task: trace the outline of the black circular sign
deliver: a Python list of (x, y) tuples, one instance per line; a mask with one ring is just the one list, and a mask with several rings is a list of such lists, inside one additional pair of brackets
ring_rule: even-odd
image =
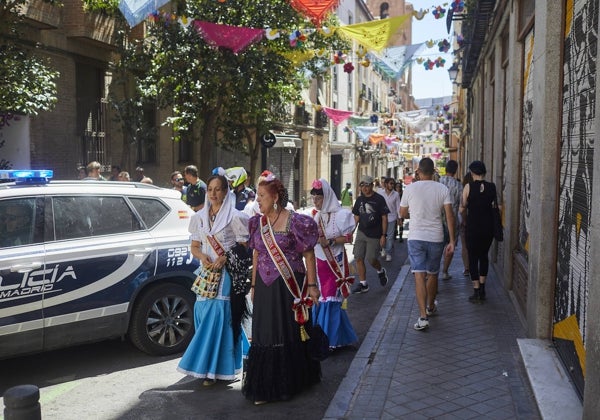
[(274, 146), (276, 142), (276, 138), (274, 134), (270, 132), (261, 136), (261, 144), (267, 148), (273, 147)]

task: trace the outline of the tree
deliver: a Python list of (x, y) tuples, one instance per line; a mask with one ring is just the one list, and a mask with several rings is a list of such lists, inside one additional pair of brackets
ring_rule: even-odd
[(26, 38), (18, 31), (23, 18), (20, 9), (28, 0), (9, 0), (0, 2), (0, 30), (0, 110), (26, 115), (36, 115), (41, 111), (51, 110), (57, 102), (57, 88), (56, 83), (59, 73), (53, 69), (48, 61), (35, 56), (35, 45), (27, 47)]
[[(298, 99), (300, 90), (310, 76), (324, 72), (329, 64), (329, 54), (313, 58), (298, 68), (281, 53), (292, 51), (287, 34), (278, 39), (256, 43), (238, 54), (222, 48), (214, 48), (206, 44), (193, 26), (184, 27), (169, 15), (161, 14), (155, 19), (145, 43), (145, 53), (151, 56), (151, 64), (140, 85), (143, 94), (156, 100), (158, 107), (172, 110), (165, 123), (172, 126), (175, 141), (184, 136), (200, 142), (200, 156), (209, 157), (218, 139), (222, 147), (246, 151), (255, 163), (260, 149), (258, 136), (263, 133), (284, 114), (284, 105)], [(178, 7), (178, 15), (227, 25), (260, 28), (276, 28), (286, 34), (299, 29), (315, 29), (284, 0), (239, 0), (235, 2), (215, 2), (211, 0), (191, 0)], [(308, 44), (294, 49), (336, 50), (349, 48), (347, 44), (335, 35), (327, 38), (317, 31), (309, 35)], [(211, 169), (204, 161), (199, 163), (200, 176), (206, 177)], [(250, 171), (256, 174), (254, 163)]]

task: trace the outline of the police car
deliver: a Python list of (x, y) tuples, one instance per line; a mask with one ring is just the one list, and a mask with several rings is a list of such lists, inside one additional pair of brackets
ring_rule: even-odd
[(52, 171), (0, 171), (0, 178), (16, 180), (0, 184), (0, 359), (127, 335), (135, 346), (148, 354), (163, 355), (183, 351), (193, 336), (194, 330), (193, 308), (196, 296), (189, 290), (199, 261), (191, 256), (188, 226), (192, 212), (180, 198), (180, 192), (140, 183), (97, 181), (51, 181)]

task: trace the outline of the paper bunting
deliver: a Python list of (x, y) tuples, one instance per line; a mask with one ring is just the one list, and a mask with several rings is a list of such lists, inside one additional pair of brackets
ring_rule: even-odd
[(340, 0), (290, 0), (290, 5), (299, 12), (309, 18), (315, 26), (319, 26), (321, 22), (327, 14), (338, 6)]
[(145, 20), (150, 13), (169, 2), (169, 0), (120, 0), (118, 8), (122, 13), (130, 27), (133, 27)]
[(386, 46), (390, 38), (399, 28), (403, 24), (410, 18), (411, 14), (402, 15), (402, 16), (344, 26), (337, 28), (337, 31), (342, 33), (366, 47), (379, 52)]
[(223, 47), (231, 50), (236, 54), (243, 50), (251, 44), (260, 40), (264, 33), (264, 29), (257, 29), (253, 28), (224, 25), (203, 21), (194, 20), (193, 24), (207, 43), (215, 47)]
[(298, 50), (291, 51), (281, 52), (282, 57), (283, 56), (295, 65), (299, 65), (303, 62), (307, 61), (311, 59), (315, 56), (315, 52), (312, 50), (304, 50), (306, 51)]
[(412, 14), (415, 19), (420, 20), (422, 20), (429, 11), (429, 9), (424, 10), (422, 9), (418, 10), (420, 11), (413, 10)]
[(375, 145), (378, 144), (384, 140), (385, 136), (385, 134), (378, 133), (374, 133), (370, 135), (369, 136), (369, 141), (370, 143)]
[(359, 126), (354, 128), (354, 130), (359, 139), (363, 141), (363, 142), (367, 141), (370, 135), (375, 133), (378, 131), (378, 127), (374, 126)]
[(366, 124), (370, 122), (370, 118), (369, 117), (351, 116), (348, 120), (348, 126), (352, 127), (353, 128)]
[(350, 117), (353, 113), (352, 111), (347, 111), (330, 108), (323, 106), (322, 108), (325, 113), (329, 119), (331, 119), (336, 126)]

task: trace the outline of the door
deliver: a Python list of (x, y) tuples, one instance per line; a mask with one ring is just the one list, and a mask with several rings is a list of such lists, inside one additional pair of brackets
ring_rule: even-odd
[(0, 200), (0, 358), (9, 357), (15, 355), (40, 351), (43, 346), (43, 298), (45, 293), (52, 293), (53, 285), (45, 270), (44, 227), (44, 207), (42, 198), (28, 197), (18, 197)]

